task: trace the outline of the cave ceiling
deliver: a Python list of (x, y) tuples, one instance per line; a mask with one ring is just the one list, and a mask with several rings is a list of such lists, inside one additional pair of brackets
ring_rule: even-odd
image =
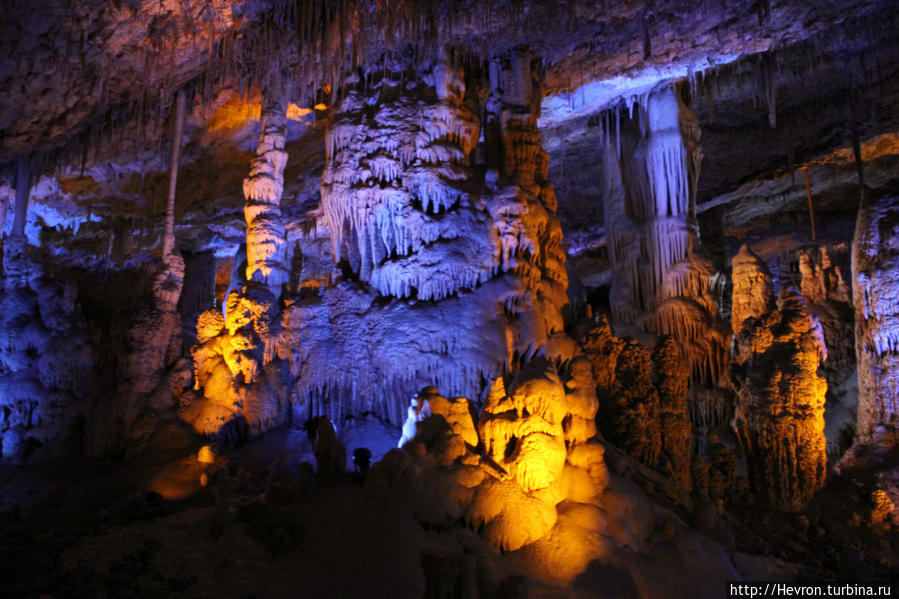
[[(794, 169), (851, 146), (850, 130), (854, 121), (862, 139), (876, 145), (879, 136), (896, 130), (897, 12), (892, 2), (880, 0), (685, 2), (666, 1), (584, 2), (575, 0), (499, 2), (298, 2), (149, 0), (37, 1), (8, 6), (0, 20), (0, 155), (0, 174), (11, 182), (14, 158), (25, 153), (42, 157), (46, 169), (69, 168), (68, 175), (105, 168), (109, 180), (140, 172), (140, 183), (83, 194), (96, 212), (129, 215), (129, 199), (143, 211), (162, 208), (147, 198), (163, 190), (170, 107), (175, 90), (185, 88), (191, 98), (183, 163), (181, 214), (189, 221), (231, 215), (221, 226), (239, 225), (240, 185), (253, 135), (244, 128), (219, 125), (233, 95), (252, 97), (253, 89), (270, 76), (276, 53), (293, 79), (291, 98), (304, 116), (314, 105), (327, 105), (339, 79), (353, 72), (375, 72), (410, 39), (417, 53), (427, 54), (438, 40), (455, 48), (463, 61), (525, 46), (543, 61), (545, 73), (542, 131), (560, 201), (559, 212), (567, 232), (585, 231), (601, 221), (601, 187), (596, 148), (603, 108), (626, 108), (637, 97), (665, 80), (685, 80), (702, 127), (704, 158), (699, 190), (700, 213), (712, 214), (720, 227), (720, 205), (740, 204), (726, 195), (747, 184), (774, 186), (789, 173), (788, 192), (802, 200)], [(287, 210), (302, 216), (317, 203), (325, 113), (318, 110), (296, 122), (287, 180)], [(852, 181), (848, 176), (817, 178), (824, 202), (838, 207)], [(881, 140), (880, 152), (891, 160), (893, 142)], [(734, 227), (756, 215), (744, 208)]]

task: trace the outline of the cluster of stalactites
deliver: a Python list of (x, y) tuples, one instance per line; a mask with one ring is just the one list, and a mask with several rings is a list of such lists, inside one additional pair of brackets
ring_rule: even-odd
[(280, 204), (284, 183), (284, 170), (287, 160), (287, 154), (284, 149), (287, 124), (286, 112), (287, 106), (282, 93), (263, 93), (263, 103), (258, 141), (249, 175), (243, 182), (245, 201), (244, 212), (247, 225), (247, 280), (266, 285), (276, 296), (280, 295), (281, 287), (289, 278), (286, 266), (286, 253), (285, 228), (281, 218)]
[(887, 223), (895, 223), (899, 210), (899, 199), (890, 196), (874, 201), (866, 197), (860, 206), (852, 252), (853, 289), (856, 329), (856, 354), (858, 366), (859, 390), (857, 435), (860, 442), (885, 451), (899, 445), (899, 294), (896, 283), (895, 274), (899, 268), (899, 253), (895, 226)]
[(665, 298), (682, 296), (687, 271), (675, 267), (687, 259), (688, 252), (693, 244), (691, 222), (696, 180), (702, 155), (699, 146), (699, 128), (694, 116), (673, 87), (666, 87), (642, 98), (634, 120), (623, 124), (617, 114), (614, 136), (610, 119), (606, 122), (602, 136), (604, 173), (604, 214), (608, 230), (614, 231), (609, 240), (613, 268), (618, 270), (612, 308), (616, 321), (635, 323), (638, 311), (653, 312)]
[(380, 89), (374, 91), (358, 84), (341, 100), (326, 137), (328, 158), (323, 178), (323, 208), (330, 229), (335, 260), (346, 260), (351, 268), (383, 295), (438, 300), (481, 285), (501, 273), (515, 272), (530, 290), (537, 288), (544, 277), (564, 287), (567, 283), (553, 188), (546, 180), (548, 157), (542, 149), (536, 123), (539, 106), (537, 63), (529, 53), (519, 52), (490, 64), (490, 96), (486, 103), (485, 137), (487, 176), (481, 181), (471, 165), (481, 132), (477, 94), (467, 92), (462, 70), (441, 57), (419, 75), (417, 83), (404, 83), (404, 73), (386, 72)]
[(624, 121), (619, 109), (606, 114), (601, 133), (604, 171), (604, 214), (614, 278), (610, 299), (612, 316), (616, 323), (637, 326), (654, 333), (673, 335), (681, 346), (690, 365), (691, 383), (713, 388), (726, 380), (728, 333), (719, 321), (720, 289), (722, 279), (700, 251), (693, 220), (696, 188), (702, 156), (698, 121), (675, 88), (669, 85), (642, 97)]

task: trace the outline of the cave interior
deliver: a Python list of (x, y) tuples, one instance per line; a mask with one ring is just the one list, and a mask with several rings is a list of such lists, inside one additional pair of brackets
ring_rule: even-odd
[(897, 585), (899, 573), (899, 8), (893, 0), (206, 0), (29, 0), (5, 5), (0, 26), (0, 584), (8, 597), (556, 597), (597, 598), (723, 597), (736, 581)]

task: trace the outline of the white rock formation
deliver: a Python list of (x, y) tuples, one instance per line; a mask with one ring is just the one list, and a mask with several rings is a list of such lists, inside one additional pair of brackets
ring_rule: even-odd
[(246, 277), (248, 281), (266, 285), (276, 298), (280, 296), (282, 285), (288, 281), (289, 274), (286, 262), (287, 249), (284, 226), (281, 217), (280, 202), (283, 191), (284, 179), (283, 175), (287, 157), (284, 147), (287, 130), (287, 103), (285, 94), (279, 90), (268, 90), (263, 95), (263, 101), (258, 141), (249, 176), (242, 182), (245, 199), (244, 213), (247, 224), (247, 241), (246, 250), (247, 260)]
[(665, 86), (641, 97), (630, 109), (629, 117), (622, 116), (620, 108), (606, 113), (601, 142), (604, 173), (604, 216), (613, 274), (610, 300), (613, 319), (617, 325), (632, 325), (649, 332), (675, 336), (691, 367), (691, 383), (696, 397), (700, 389), (728, 385), (726, 376), (730, 331), (719, 315), (721, 277), (701, 252), (694, 223), (696, 187), (702, 155), (699, 145), (700, 131), (695, 114), (684, 103), (678, 90), (672, 86)]

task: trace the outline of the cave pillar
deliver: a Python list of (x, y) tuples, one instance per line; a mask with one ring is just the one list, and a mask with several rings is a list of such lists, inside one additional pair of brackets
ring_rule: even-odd
[(14, 218), (12, 232), (12, 236), (21, 239), (25, 238), (25, 228), (28, 204), (32, 182), (32, 167), (30, 158), (21, 154), (17, 159), (16, 172), (16, 185)]
[[(521, 356), (547, 345), (552, 335), (564, 333), (562, 310), (567, 302), (565, 260), (552, 185), (547, 180), (548, 160), (536, 125), (541, 99), (539, 58), (524, 50), (488, 58), (488, 69), (470, 69), (445, 52), (421, 61), (396, 57), (388, 69), (346, 81), (331, 112), (326, 137), (326, 163), (322, 178), (322, 207), (330, 234), (335, 261), (346, 275), (367, 284), (390, 309), (371, 310), (364, 318), (376, 322), (403, 306), (392, 299), (416, 298), (421, 308), (413, 315), (424, 322), (439, 311), (451, 310), (479, 331), (475, 334), (441, 326), (430, 332), (426, 349), (416, 349), (396, 369), (381, 369), (377, 377), (355, 372), (341, 376), (307, 364), (297, 395), (318, 397), (315, 389), (328, 388), (332, 405), (343, 395), (343, 405), (358, 406), (361, 395), (386, 395), (384, 412), (402, 415), (411, 393), (430, 383), (456, 395), (476, 395), (483, 380), (490, 380)], [(450, 347), (459, 355), (478, 347), (468, 362), (447, 360), (440, 347)], [(339, 297), (341, 285), (326, 291), (325, 300)], [(372, 354), (387, 355), (388, 348), (377, 348)], [(373, 378), (389, 391), (371, 387)]]
[(860, 205), (852, 251), (853, 299), (855, 310), (855, 328), (859, 386), (857, 438), (860, 443), (885, 451), (896, 447), (899, 442), (899, 285), (895, 279), (899, 267), (899, 229), (895, 224), (899, 219), (899, 197), (889, 196), (873, 199), (866, 195)]
[(27, 239), (25, 233), (28, 203), (32, 184), (32, 158), (21, 154), (17, 159), (15, 183), (15, 200), (12, 230), (4, 245), (3, 263), (5, 278), (4, 282), (7, 288), (15, 288), (25, 286), (32, 273), (34, 266), (27, 258)]
[[(619, 108), (605, 114), (601, 146), (604, 174), (604, 215), (613, 274), (610, 296), (611, 312), (616, 325), (633, 326), (652, 333), (672, 335), (682, 347), (691, 371), (691, 393), (697, 398), (700, 391), (712, 390), (710, 397), (719, 397), (718, 387), (726, 387), (729, 333), (719, 314), (718, 275), (710, 261), (701, 252), (695, 220), (695, 197), (702, 155), (700, 144), (701, 131), (695, 114), (684, 101), (677, 87), (670, 84), (641, 97), (626, 116)], [(701, 405), (697, 405), (696, 413), (709, 412)]]
[[(636, 106), (634, 119), (621, 121), (613, 139), (611, 135), (606, 139), (606, 160), (617, 162), (623, 191), (609, 195), (608, 213), (612, 219), (627, 222), (640, 241), (629, 248), (631, 256), (620, 256), (625, 232), (610, 236), (611, 250), (619, 254), (626, 295), (619, 289), (613, 289), (613, 314), (617, 321), (626, 321), (634, 306), (651, 315), (666, 298), (684, 295), (686, 269), (674, 267), (688, 258), (691, 209), (695, 180), (701, 155), (698, 144), (699, 130), (692, 112), (683, 102), (674, 86), (667, 86), (647, 96)], [(653, 328), (650, 319), (641, 324), (646, 328)]]
[(281, 218), (280, 204), (284, 183), (284, 170), (287, 160), (287, 154), (284, 148), (287, 130), (286, 110), (287, 106), (286, 94), (276, 86), (263, 92), (259, 137), (249, 176), (242, 182), (245, 199), (244, 213), (247, 224), (247, 258), (246, 277), (248, 281), (263, 284), (277, 297), (281, 295), (282, 285), (290, 279), (286, 263), (287, 250), (285, 228)]
[[(824, 484), (826, 469), (826, 439), (824, 435), (824, 407), (827, 382), (817, 371), (826, 356), (820, 324), (809, 312), (805, 300), (794, 287), (785, 287), (777, 301), (777, 308), (759, 316), (748, 315), (735, 338), (735, 356), (731, 366), (731, 376), (737, 395), (734, 425), (741, 447), (751, 488), (762, 502), (777, 509), (792, 511), (800, 510)], [(735, 283), (734, 293), (746, 293)], [(766, 291), (758, 296), (766, 300)], [(747, 287), (745, 278), (740, 287)]]

